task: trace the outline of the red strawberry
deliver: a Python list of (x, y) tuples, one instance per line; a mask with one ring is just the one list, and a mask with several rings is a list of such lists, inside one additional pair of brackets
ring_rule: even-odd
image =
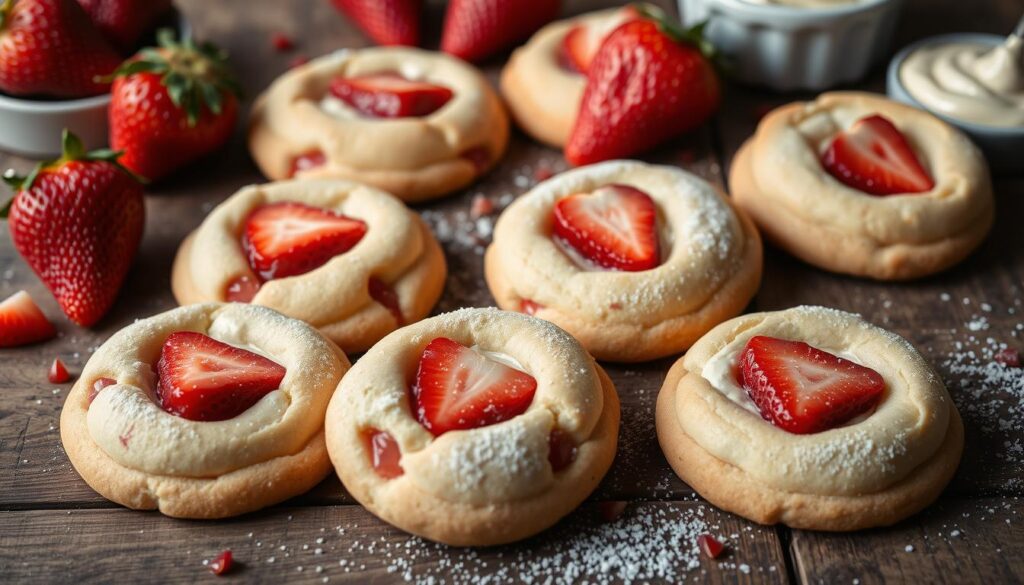
[(230, 419), (244, 412), (267, 394), (279, 388), (287, 371), (284, 367), (260, 355), (229, 345), (197, 332), (184, 331), (172, 333), (163, 344), (157, 368), (159, 376), (158, 392), (162, 407), (168, 412), (189, 420), (214, 421)]
[(821, 157), (822, 166), (836, 179), (846, 185), (872, 195), (889, 195), (903, 193), (918, 193), (932, 190), (934, 182), (918, 160), (903, 134), (886, 118), (877, 114), (862, 118), (836, 136)]
[(409, 80), (392, 71), (348, 78), (338, 77), (331, 81), (330, 88), (331, 94), (366, 116), (382, 118), (394, 118), (429, 115), (443, 106), (452, 98), (453, 92), (448, 88), (425, 82)]
[(61, 384), (65, 383), (70, 379), (70, 375), (62, 361), (57, 357), (53, 362), (48, 372), (48, 380), (54, 384)]
[(424, 427), (436, 436), (452, 430), (471, 429), (498, 423), (519, 415), (530, 406), (538, 384), (532, 376), (487, 357), (450, 339), (439, 337), (431, 341), (423, 351), (412, 392), (413, 407), (418, 419)]
[(264, 280), (269, 280), (302, 274), (321, 266), (335, 256), (344, 253), (357, 244), (366, 233), (367, 228), (364, 222), (327, 210), (293, 202), (279, 202), (262, 206), (251, 213), (245, 222), (243, 244), (253, 270)]
[(111, 148), (125, 151), (121, 162), (128, 168), (151, 180), (159, 179), (180, 167), (220, 148), (230, 137), (237, 119), (239, 88), (227, 69), (226, 55), (211, 44), (197, 45), (188, 37), (179, 44), (173, 40), (173, 32), (163, 28), (158, 35), (160, 47), (144, 49), (117, 70), (112, 90), (112, 100), (109, 112)]
[[(719, 79), (708, 56), (713, 52), (701, 36), (701, 26), (684, 31), (677, 30), (665, 21), (644, 18), (628, 22), (613, 31), (601, 45), (590, 66), (580, 111), (565, 149), (565, 156), (573, 165), (583, 165), (610, 159), (630, 157), (700, 125), (717, 110), (720, 100)], [(649, 15), (648, 9), (644, 8), (642, 14)]]
[(351, 19), (375, 42), (380, 45), (399, 45), (418, 46), (420, 39), (420, 14), (422, 10), (422, 0), (332, 0), (333, 5)]
[(600, 46), (610, 33), (626, 22), (640, 17), (639, 12), (631, 6), (627, 6), (606, 19), (586, 24), (579, 24), (570, 29), (563, 39), (561, 49), (564, 62), (576, 71), (584, 74), (588, 72), (590, 65)]
[(63, 140), (63, 156), (55, 161), (40, 163), (28, 177), (19, 177), (9, 170), (3, 177), (17, 192), (9, 205), (9, 226), (15, 247), (53, 294), (63, 310), (72, 321), (84, 326), (94, 325), (111, 308), (138, 248), (144, 225), (143, 189), (141, 183), (117, 162), (119, 153), (103, 150), (86, 153), (81, 140), (65, 130)]
[(17, 96), (43, 95), (58, 98), (78, 98), (101, 94), (107, 91), (110, 83), (97, 81), (96, 77), (108, 75), (118, 67), (122, 58), (91, 24), (84, 10), (73, 0), (0, 0), (0, 91)]
[(470, 62), (477, 62), (525, 39), (542, 26), (555, 19), (560, 11), (560, 0), (450, 0), (446, 14), (441, 43), (441, 50)]
[(157, 24), (161, 18), (168, 14), (172, 6), (171, 0), (77, 0), (87, 13), (95, 26), (110, 43), (125, 53), (132, 51), (145, 33), (150, 32)]
[(37, 342), (49, 339), (56, 335), (55, 329), (27, 292), (19, 291), (0, 303), (0, 347), (13, 347)]
[(709, 534), (700, 534), (697, 539), (698, 546), (703, 554), (712, 559), (717, 559), (722, 553), (725, 547), (726, 546), (713, 536)]
[(874, 408), (884, 392), (885, 384), (880, 374), (871, 369), (813, 347), (805, 343), (763, 336), (755, 336), (749, 340), (740, 357), (740, 380), (765, 419), (786, 431), (797, 434), (815, 433), (836, 427)]
[(555, 235), (587, 259), (604, 268), (626, 271), (640, 271), (655, 268), (660, 261), (656, 221), (656, 209), (653, 200), (645, 193), (635, 188), (623, 185), (606, 185), (590, 193), (578, 193), (559, 200), (555, 206), (553, 231)]
[(233, 556), (231, 550), (225, 550), (208, 564), (208, 568), (214, 575), (221, 576), (227, 573), (231, 570), (233, 563)]

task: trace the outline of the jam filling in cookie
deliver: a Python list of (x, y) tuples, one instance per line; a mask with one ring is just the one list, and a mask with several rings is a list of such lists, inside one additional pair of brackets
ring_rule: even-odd
[(445, 87), (427, 82), (407, 79), (396, 72), (381, 72), (367, 75), (350, 77), (338, 77), (332, 80), (329, 88), (330, 94), (364, 116), (374, 118), (398, 118), (427, 116), (442, 108), (454, 95), (452, 91)]
[(307, 171), (324, 165), (327, 161), (326, 157), (322, 151), (318, 150), (313, 150), (296, 157), (292, 162), (289, 176), (292, 177), (301, 172)]
[(934, 187), (934, 181), (922, 165), (904, 135), (885, 117), (875, 114), (859, 119), (849, 128), (837, 134), (821, 156), (821, 164), (835, 179), (848, 186), (868, 194), (879, 196), (928, 192)]
[(186, 419), (198, 421), (218, 421), (234, 418), (251, 407), (267, 394), (278, 389), (286, 373), (286, 369), (277, 363), (253, 352), (229, 345), (198, 332), (183, 331), (173, 333), (165, 340), (157, 367), (158, 379), (157, 394), (161, 407), (167, 412)]
[(811, 434), (835, 428), (873, 410), (880, 400), (885, 389), (884, 381), (879, 372), (803, 343), (766, 336), (755, 336), (749, 340), (741, 353), (737, 375), (740, 383), (757, 406), (763, 418), (782, 429), (795, 434)]
[(624, 23), (639, 18), (639, 14), (634, 7), (629, 6), (619, 11), (610, 18), (592, 23), (582, 23), (571, 28), (563, 39), (558, 56), (559, 62), (563, 69), (575, 73), (586, 75), (593, 59), (605, 38), (613, 31)]
[(613, 184), (601, 187), (589, 193), (576, 193), (558, 201), (554, 209), (553, 234), (556, 240), (570, 256), (578, 255), (599, 269), (626, 271), (640, 271), (652, 269), (660, 264), (660, 257), (656, 207), (650, 196), (638, 189), (624, 185)]
[(403, 475), (404, 471), (400, 464), (401, 452), (397, 443), (389, 433), (375, 429), (368, 429), (363, 432), (363, 439), (366, 443), (367, 451), (370, 455), (372, 465), (376, 473), (385, 479), (393, 479)]

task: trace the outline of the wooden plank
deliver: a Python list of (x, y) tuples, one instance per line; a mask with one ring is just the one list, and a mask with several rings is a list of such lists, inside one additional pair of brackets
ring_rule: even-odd
[[(627, 578), (635, 582), (695, 579), (709, 583), (785, 583), (786, 574), (782, 548), (772, 529), (748, 525), (707, 505), (693, 502), (639, 504), (632, 506), (614, 523), (603, 523), (595, 506), (586, 506), (548, 532), (517, 545), (479, 549), (456, 549), (429, 543), (389, 527), (358, 506), (276, 509), (224, 522), (192, 522), (117, 510), (0, 512), (0, 573), (11, 582), (63, 581), (87, 583), (148, 581), (158, 574), (162, 583), (192, 582), (207, 577), (202, 562), (229, 548), (241, 565), (231, 576), (249, 583), (310, 582), (394, 583), (412, 580), (444, 579), (449, 583), (470, 583), (486, 577), (493, 583), (538, 582), (619, 582)], [(729, 551), (716, 562), (699, 556), (694, 538), (705, 531), (728, 541)]]
[(882, 583), (1017, 583), (1024, 581), (1024, 532), (1019, 525), (1024, 519), (1024, 504), (1017, 498), (985, 498), (971, 500), (947, 499), (918, 516), (889, 529), (840, 534), (795, 531), (789, 548), (795, 559), (795, 567), (802, 582), (817, 584), (859, 583), (863, 585)]

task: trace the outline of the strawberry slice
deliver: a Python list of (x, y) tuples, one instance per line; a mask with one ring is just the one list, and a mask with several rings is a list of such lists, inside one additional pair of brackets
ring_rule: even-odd
[(397, 118), (429, 115), (444, 106), (453, 96), (453, 92), (445, 87), (421, 81), (409, 80), (394, 72), (385, 72), (347, 78), (339, 77), (332, 80), (329, 90), (331, 94), (366, 116), (381, 118)]
[(786, 431), (796, 434), (809, 434), (831, 429), (873, 409), (881, 398), (885, 384), (880, 374), (873, 370), (798, 341), (792, 341), (764, 336), (755, 336), (749, 340), (741, 355), (739, 373), (740, 381), (761, 412), (763, 418)]
[(626, 22), (639, 18), (639, 13), (630, 5), (609, 17), (586, 24), (579, 24), (570, 29), (562, 41), (560, 58), (562, 63), (572, 70), (581, 73), (586, 74), (594, 57), (606, 37), (617, 28)]
[(56, 330), (26, 291), (19, 291), (0, 303), (0, 347), (13, 347), (43, 341), (56, 335)]
[(327, 210), (293, 202), (279, 202), (262, 206), (250, 214), (245, 223), (243, 243), (250, 265), (263, 281), (302, 274), (318, 268), (335, 256), (348, 251), (359, 242), (368, 230), (364, 222)]
[(888, 195), (904, 193), (919, 193), (931, 190), (934, 186), (934, 182), (917, 158), (903, 134), (887, 119), (880, 115), (872, 115), (860, 119), (848, 129), (841, 132), (836, 136), (823, 154), (821, 160), (823, 166), (834, 178), (846, 185), (872, 195)]
[(498, 423), (519, 415), (530, 406), (538, 384), (532, 376), (487, 357), (448, 338), (439, 337), (432, 340), (423, 351), (412, 393), (413, 406), (417, 417), (423, 426), (437, 436), (452, 430), (471, 429)]
[(287, 371), (284, 367), (260, 355), (229, 345), (197, 332), (175, 332), (168, 337), (163, 346), (157, 368), (159, 377), (157, 392), (162, 406), (166, 411), (189, 420), (214, 421), (230, 419), (240, 414), (252, 406), (268, 393), (279, 388)]
[(602, 267), (614, 270), (629, 271), (640, 271), (655, 268), (659, 263), (659, 245), (656, 227), (656, 211), (654, 202), (647, 194), (635, 188), (623, 185), (606, 185), (590, 193), (579, 193), (563, 198), (556, 204), (554, 212), (554, 235), (589, 260)]

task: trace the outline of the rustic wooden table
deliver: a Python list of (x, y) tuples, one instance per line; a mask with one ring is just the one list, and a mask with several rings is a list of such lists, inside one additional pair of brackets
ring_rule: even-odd
[[(222, 522), (184, 521), (123, 509), (94, 494), (70, 467), (59, 440), (58, 416), (69, 386), (47, 384), (46, 367), (59, 355), (76, 374), (101, 342), (129, 322), (176, 306), (169, 288), (170, 263), (179, 241), (218, 203), (241, 186), (262, 180), (248, 156), (240, 129), (224, 153), (151, 190), (147, 200), (147, 231), (135, 266), (112, 314), (90, 331), (69, 324), (41, 284), (14, 251), (4, 227), (0, 227), (0, 298), (27, 288), (59, 325), (60, 337), (46, 344), (0, 352), (0, 582), (187, 582), (212, 579), (202, 563), (229, 547), (242, 566), (230, 578), (244, 581), (467, 582), (657, 581), (865, 583), (912, 581), (932, 583), (1003, 583), (1024, 581), (1024, 417), (1024, 369), (1009, 370), (992, 363), (992, 352), (1005, 344), (1024, 349), (1024, 228), (1024, 178), (996, 177), (999, 218), (988, 242), (961, 266), (945, 274), (909, 284), (881, 284), (824, 273), (769, 247), (763, 285), (749, 310), (780, 309), (800, 304), (819, 304), (854, 311), (909, 338), (938, 367), (967, 422), (967, 445), (960, 471), (938, 504), (894, 527), (848, 534), (829, 534), (759, 526), (711, 507), (672, 474), (655, 440), (653, 404), (669, 360), (631, 367), (609, 366), (624, 405), (619, 453), (612, 471), (588, 503), (553, 530), (519, 545), (481, 550), (456, 550), (412, 538), (384, 524), (356, 505), (334, 477), (304, 496), (261, 512)], [(229, 50), (251, 98), (301, 54), (315, 56), (341, 47), (365, 45), (365, 39), (323, 0), (179, 0), (199, 37), (215, 40)], [(451, 268), (446, 293), (436, 311), (493, 304), (481, 275), (482, 255), (494, 218), (473, 222), (467, 217), (472, 196), (483, 193), (501, 207), (536, 183), (536, 173), (565, 169), (560, 153), (517, 135), (499, 168), (464, 193), (419, 208), (443, 242)], [(766, 109), (807, 95), (777, 95), (731, 86), (721, 112), (709, 126), (643, 158), (680, 166), (723, 186), (732, 155)], [(910, 0), (903, 12), (897, 46), (926, 35), (952, 31), (1008, 32), (1024, 8), (1022, 0)], [(726, 538), (731, 552), (717, 562), (698, 557), (693, 538), (705, 530)], [(595, 501), (630, 501), (625, 515), (612, 525), (599, 522)], [(277, 30), (293, 36), (299, 47), (292, 54), (275, 53), (268, 37)], [(578, 13), (616, 2), (579, 0), (567, 2), (566, 13)], [(28, 168), (32, 161), (0, 155), (0, 167)], [(882, 91), (882, 65), (863, 87)], [(430, 20), (437, 30), (443, 8), (433, 5)], [(485, 68), (493, 80), (502, 64), (499, 58)]]

